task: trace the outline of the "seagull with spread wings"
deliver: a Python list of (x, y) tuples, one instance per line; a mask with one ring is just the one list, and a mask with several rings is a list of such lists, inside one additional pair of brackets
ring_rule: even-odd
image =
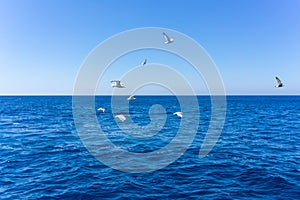
[(126, 118), (124, 115), (120, 114), (116, 115), (115, 118), (117, 118), (123, 122), (127, 119)]
[(181, 112), (174, 112), (173, 115), (176, 115), (181, 118), (183, 117), (183, 113)]
[(96, 110), (101, 111), (104, 113), (105, 112), (105, 108), (101, 107), (100, 107)]
[(122, 82), (121, 84), (121, 81), (117, 80), (113, 80), (112, 82), (111, 80), (111, 86), (115, 88), (115, 87), (118, 88), (125, 88), (125, 86)]
[(283, 87), (283, 82), (282, 84), (281, 80), (277, 77), (274, 78), (277, 80), (277, 85), (275, 86), (276, 88)]
[(135, 100), (136, 98), (132, 95), (130, 96), (126, 99), (130, 101), (131, 100)]
[(174, 38), (172, 37), (170, 38), (167, 34), (163, 32), (163, 35), (165, 40), (165, 44), (169, 44), (173, 42), (174, 40)]

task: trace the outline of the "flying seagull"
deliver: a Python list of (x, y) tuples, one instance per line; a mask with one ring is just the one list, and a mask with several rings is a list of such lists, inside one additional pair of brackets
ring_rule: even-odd
[(116, 115), (115, 118), (117, 118), (123, 122), (127, 119), (126, 118), (124, 115), (120, 114), (118, 115)]
[(101, 107), (100, 107), (96, 110), (101, 111), (104, 113), (105, 112), (105, 108)]
[(180, 117), (181, 119), (183, 116), (182, 112), (176, 112), (172, 114), (175, 115), (176, 115)]
[(277, 77), (274, 78), (277, 80), (277, 85), (275, 86), (276, 88), (283, 87), (283, 82), (282, 84), (281, 80)]
[(127, 98), (129, 100), (135, 100), (136, 98), (132, 95)]
[(170, 38), (167, 34), (163, 32), (163, 35), (165, 40), (165, 44), (168, 44), (173, 42), (174, 40), (174, 38), (172, 37)]
[(113, 80), (112, 82), (111, 80), (111, 85), (112, 87), (121, 88), (125, 88), (125, 85), (118, 80)]
[(142, 66), (146, 65), (147, 61), (147, 59), (146, 59), (142, 62)]

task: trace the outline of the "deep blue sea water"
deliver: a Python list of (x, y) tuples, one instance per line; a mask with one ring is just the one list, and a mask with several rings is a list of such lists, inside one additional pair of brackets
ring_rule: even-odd
[[(210, 107), (210, 98), (206, 96), (198, 96), (200, 114), (199, 127), (193, 142), (182, 156), (173, 163), (161, 169), (152, 172), (140, 173), (127, 173), (110, 168), (92, 156), (82, 142), (78, 134), (73, 117), (71, 96), (1, 96), (0, 101), (0, 199), (177, 199), (300, 199), (300, 96), (227, 96), (226, 120), (220, 137), (213, 149), (206, 157), (199, 159), (199, 150), (209, 125), (211, 112)], [(165, 125), (161, 127), (159, 133), (150, 138), (136, 139), (129, 138), (118, 126), (110, 109), (110, 97), (97, 96), (95, 100), (95, 110), (101, 106), (106, 108), (106, 113), (96, 112), (96, 117), (102, 129), (113, 143), (123, 149), (134, 152), (143, 153), (154, 151), (168, 144), (176, 135), (181, 119), (172, 113), (181, 110), (178, 102), (174, 96), (137, 96), (135, 101), (130, 102), (129, 113), (122, 113), (126, 115), (131, 115), (132, 120), (139, 126), (145, 126), (151, 122), (148, 113), (152, 104), (160, 104), (165, 108), (167, 117)], [(123, 126), (131, 125), (125, 121)], [(86, 131), (90, 130), (87, 124)]]

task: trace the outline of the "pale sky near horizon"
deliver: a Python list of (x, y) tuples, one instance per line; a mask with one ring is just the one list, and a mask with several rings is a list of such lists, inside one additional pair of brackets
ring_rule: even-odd
[[(227, 94), (272, 95), (300, 95), (300, 39), (300, 0), (256, 0), (192, 1), (143, 1), (139, 0), (123, 1), (112, 0), (90, 1), (53, 0), (49, 1), (27, 0), (0, 0), (0, 95), (28, 95), (39, 94), (54, 95), (72, 94), (77, 75), (82, 64), (89, 54), (95, 47), (108, 38), (121, 32), (136, 28), (151, 27), (158, 27), (175, 30), (192, 38), (204, 48), (217, 66), (223, 81)], [(118, 79), (121, 75), (114, 71), (114, 67), (129, 66), (139, 65), (145, 57), (152, 63), (171, 64), (175, 69), (183, 74), (194, 86), (197, 82), (192, 70), (181, 70), (184, 62), (164, 52), (145, 50), (122, 57), (112, 65), (105, 78), (105, 83), (99, 85), (98, 94), (108, 94), (113, 91), (108, 80)], [(195, 90), (200, 94), (206, 94), (205, 85), (199, 79), (200, 85)], [(286, 86), (282, 88), (275, 88), (276, 83), (275, 76), (280, 77)], [(161, 93), (152, 89), (148, 92)], [(147, 88), (143, 91), (147, 93)]]

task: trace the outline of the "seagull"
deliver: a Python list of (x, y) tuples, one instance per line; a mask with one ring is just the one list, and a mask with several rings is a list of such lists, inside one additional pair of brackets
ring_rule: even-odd
[(101, 111), (104, 113), (105, 112), (105, 108), (101, 107), (100, 107), (96, 110)]
[(127, 98), (128, 100), (132, 100), (137, 99), (132, 95)]
[(124, 115), (120, 114), (118, 115), (116, 115), (115, 118), (117, 118), (123, 122), (127, 119), (126, 118)]
[(176, 112), (172, 114), (175, 115), (176, 115), (180, 117), (181, 119), (183, 116), (182, 112)]
[(168, 44), (173, 42), (174, 40), (175, 39), (171, 37), (171, 38), (165, 33), (163, 31), (163, 35), (165, 39), (165, 44)]
[(147, 63), (147, 59), (145, 59), (142, 63), (141, 65), (143, 66)]
[(111, 86), (114, 87), (121, 88), (125, 88), (125, 86), (122, 82), (121, 84), (121, 81), (117, 80), (113, 80), (112, 82), (111, 80)]
[(275, 86), (276, 88), (283, 87), (283, 82), (282, 84), (281, 80), (277, 77), (274, 78), (277, 80), (277, 85)]

